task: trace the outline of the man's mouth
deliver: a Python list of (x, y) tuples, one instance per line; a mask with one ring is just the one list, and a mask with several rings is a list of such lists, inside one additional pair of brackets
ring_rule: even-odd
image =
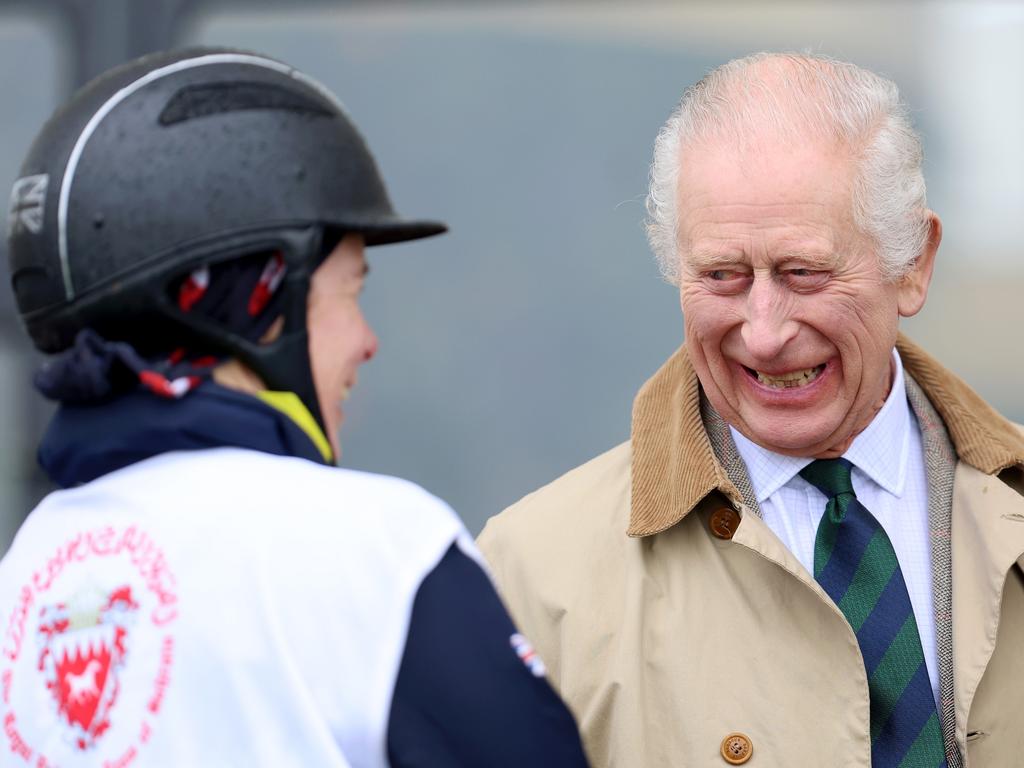
[(825, 369), (825, 363), (811, 368), (779, 374), (769, 374), (746, 367), (747, 372), (765, 386), (775, 389), (788, 389), (802, 387), (814, 381)]
[(356, 383), (354, 379), (353, 380), (347, 381), (342, 384), (339, 399), (339, 403), (342, 403), (349, 398)]

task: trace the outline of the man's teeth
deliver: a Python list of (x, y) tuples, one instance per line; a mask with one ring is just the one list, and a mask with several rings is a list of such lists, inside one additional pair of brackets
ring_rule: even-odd
[(824, 369), (825, 365), (820, 365), (813, 368), (776, 375), (771, 375), (763, 373), (759, 371), (755, 371), (758, 381), (763, 384), (770, 387), (780, 389), (801, 387), (816, 379)]

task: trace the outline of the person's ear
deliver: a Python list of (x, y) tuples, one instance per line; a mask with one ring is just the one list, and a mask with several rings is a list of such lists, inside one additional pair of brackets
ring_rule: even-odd
[(933, 272), (935, 258), (942, 236), (942, 225), (940, 219), (934, 212), (927, 210), (925, 214), (928, 223), (929, 231), (923, 250), (915, 260), (911, 270), (898, 281), (898, 311), (901, 316), (909, 317), (918, 313), (924, 305)]

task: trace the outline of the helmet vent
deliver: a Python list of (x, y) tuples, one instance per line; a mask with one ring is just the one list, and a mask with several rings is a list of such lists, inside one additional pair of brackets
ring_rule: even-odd
[(332, 116), (333, 112), (326, 108), (322, 102), (277, 85), (258, 82), (236, 82), (185, 86), (173, 96), (159, 116), (159, 123), (165, 126), (180, 123), (196, 118), (223, 113), (246, 110), (280, 110), (325, 116)]

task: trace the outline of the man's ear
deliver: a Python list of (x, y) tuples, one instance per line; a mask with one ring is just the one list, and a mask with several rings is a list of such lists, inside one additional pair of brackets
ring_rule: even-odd
[(927, 210), (925, 214), (929, 228), (929, 232), (924, 248), (915, 260), (911, 270), (898, 281), (898, 311), (901, 316), (909, 317), (918, 313), (924, 305), (932, 275), (936, 255), (942, 236), (942, 225), (940, 219), (934, 212)]

